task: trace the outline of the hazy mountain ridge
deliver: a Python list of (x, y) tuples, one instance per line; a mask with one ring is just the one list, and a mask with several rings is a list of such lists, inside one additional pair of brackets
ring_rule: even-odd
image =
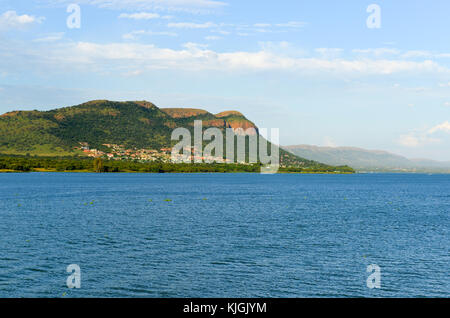
[(322, 162), (331, 165), (348, 165), (359, 171), (395, 171), (399, 172), (403, 171), (412, 172), (450, 172), (450, 162), (443, 162), (426, 159), (411, 159), (385, 151), (379, 150), (370, 150), (353, 147), (324, 147), (308, 145), (283, 146), (282, 148), (294, 154), (308, 159)]

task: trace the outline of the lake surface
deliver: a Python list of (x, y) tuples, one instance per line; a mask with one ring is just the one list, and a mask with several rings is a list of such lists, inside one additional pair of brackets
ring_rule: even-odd
[[(28, 174), (0, 174), (0, 297), (351, 297), (450, 297), (450, 217), (450, 175), (382, 174), (324, 175), (196, 174), (96, 174), (32, 173)], [(75, 263), (81, 267), (81, 289), (68, 289), (66, 267)], [(381, 268), (381, 289), (369, 289), (365, 283), (369, 275), (366, 270), (373, 263)]]

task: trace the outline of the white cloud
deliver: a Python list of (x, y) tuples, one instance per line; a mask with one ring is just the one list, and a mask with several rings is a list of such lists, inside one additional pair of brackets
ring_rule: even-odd
[(191, 42), (186, 42), (188, 43), (184, 43), (182, 46), (190, 51), (194, 51), (198, 52), (207, 48), (208, 46), (208, 44), (195, 43)]
[(352, 50), (353, 53), (360, 54), (365, 54), (372, 55), (376, 57), (379, 57), (385, 55), (397, 55), (401, 52), (399, 50), (390, 48), (372, 48), (368, 49), (356, 49)]
[(442, 133), (450, 133), (450, 121), (446, 121), (433, 127), (427, 130), (418, 130), (399, 136), (398, 143), (406, 147), (418, 147), (425, 146), (431, 144), (441, 143), (443, 140), (435, 138), (431, 135), (441, 132)]
[(273, 24), (271, 23), (257, 23), (253, 24), (253, 27), (258, 28), (269, 28), (273, 27), (284, 28), (301, 28), (305, 26), (306, 24), (305, 22), (297, 21), (289, 21), (291, 22), (281, 23), (277, 23)]
[(205, 29), (214, 27), (218, 27), (217, 26), (216, 24), (211, 22), (201, 23), (181, 22), (177, 23), (169, 23), (168, 26), (169, 28), (173, 28), (192, 29)]
[(402, 54), (402, 57), (405, 58), (429, 58), (433, 56), (430, 52), (427, 51), (413, 50), (412, 51), (408, 51)]
[(324, 58), (328, 59), (332, 58), (336, 58), (339, 57), (344, 50), (340, 48), (318, 48), (314, 50)]
[(450, 56), (450, 54), (448, 53), (434, 53), (429, 51), (411, 50), (413, 51), (408, 51), (402, 54), (401, 57), (404, 58), (449, 58)]
[(301, 28), (305, 26), (306, 24), (306, 22), (296, 21), (292, 21), (285, 23), (280, 23), (274, 25), (278, 27), (295, 28)]
[(213, 32), (218, 33), (222, 35), (230, 35), (231, 33), (231, 32), (223, 30), (212, 30), (214, 31), (210, 31)]
[(33, 40), (35, 42), (55, 42), (63, 39), (65, 33), (63, 32), (60, 32), (56, 33), (51, 33), (44, 36), (40, 38)]
[(222, 37), (216, 36), (207, 36), (206, 35), (205, 40), (211, 41), (218, 40), (222, 39)]
[(450, 102), (446, 102), (445, 101), (444, 106), (450, 107)]
[[(6, 45), (0, 47), (0, 54), (9, 54), (17, 50), (21, 49), (21, 56), (28, 56), (25, 60), (18, 61), (16, 65), (35, 69), (40, 65), (45, 66), (47, 71), (52, 65), (56, 71), (66, 67), (68, 68), (112, 73), (116, 70), (133, 69), (137, 66), (147, 72), (153, 69), (193, 70), (199, 71), (206, 70), (229, 72), (281, 71), (304, 75), (321, 76), (325, 73), (358, 77), (363, 76), (401, 74), (411, 76), (439, 73), (445, 75), (449, 74), (450, 70), (432, 61), (411, 61), (380, 59), (360, 59), (326, 58), (316, 55), (311, 57), (285, 42), (275, 43), (262, 43), (259, 51), (240, 51), (218, 52), (210, 49), (204, 45), (184, 45), (182, 49), (162, 48), (152, 44), (130, 43), (111, 43), (107, 44), (90, 42), (69, 42), (31, 47), (25, 49)], [(169, 35), (158, 32), (140, 30), (124, 35), (125, 39), (132, 40), (145, 35)], [(9, 66), (5, 64), (4, 70)]]
[(415, 147), (419, 146), (421, 142), (420, 141), (416, 136), (410, 134), (408, 135), (401, 135), (398, 141), (400, 144), (406, 147)]
[(177, 37), (178, 35), (177, 33), (173, 32), (167, 32), (163, 31), (157, 32), (159, 31), (141, 30), (137, 30), (123, 35), (122, 38), (126, 40), (135, 40), (139, 38), (141, 36), (146, 36), (144, 35), (151, 36), (164, 36)]
[(450, 122), (448, 121), (446, 121), (440, 124), (435, 126), (428, 130), (428, 134), (433, 134), (439, 132), (441, 132), (450, 133)]
[(390, 48), (370, 48), (368, 49), (355, 49), (351, 52), (361, 55), (371, 55), (377, 57), (386, 56), (384, 55), (398, 56), (399, 58), (406, 59), (432, 58), (437, 59), (450, 58), (450, 53), (438, 53), (422, 50), (418, 50), (402, 51), (398, 49)]
[(41, 23), (44, 19), (43, 17), (39, 17), (31, 16), (26, 14), (22, 15), (18, 15), (16, 11), (7, 11), (0, 15), (0, 31), (2, 30), (21, 29), (32, 24), (37, 23)]
[(123, 13), (119, 15), (119, 18), (124, 18), (138, 20), (147, 20), (160, 18), (160, 15), (156, 13), (141, 12), (137, 13), (127, 14), (129, 13)]
[(123, 39), (128, 40), (134, 40), (138, 38), (139, 38), (140, 35), (143, 35), (147, 32), (144, 30), (136, 30), (129, 33), (124, 34), (122, 37)]
[(308, 23), (297, 21), (292, 21), (284, 23), (278, 23), (262, 22), (251, 24), (245, 24), (221, 23), (217, 25), (220, 27), (226, 27), (231, 28), (235, 31), (237, 35), (242, 36), (246, 36), (253, 35), (261, 33), (285, 33), (295, 31), (300, 28), (304, 27)]
[(418, 132), (414, 132), (405, 135), (401, 135), (398, 141), (399, 144), (406, 147), (412, 148), (424, 146), (431, 144), (441, 143), (441, 140), (433, 138), (430, 137), (425, 134), (417, 133)]

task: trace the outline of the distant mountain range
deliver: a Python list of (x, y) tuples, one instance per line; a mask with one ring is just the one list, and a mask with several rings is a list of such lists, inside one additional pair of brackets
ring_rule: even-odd
[[(159, 108), (150, 102), (143, 101), (118, 102), (103, 100), (96, 100), (79, 105), (46, 111), (17, 111), (9, 112), (0, 116), (0, 154), (12, 155), (63, 156), (86, 155), (79, 149), (81, 145), (88, 145), (92, 148), (103, 150), (106, 144), (116, 144), (131, 149), (153, 149), (158, 150), (171, 147), (174, 143), (171, 139), (172, 131), (178, 127), (183, 127), (193, 131), (194, 120), (202, 120), (204, 129), (211, 127), (216, 127), (223, 130), (227, 128), (254, 128), (259, 135), (258, 128), (242, 114), (236, 111), (227, 111), (216, 114), (212, 114), (204, 110), (191, 108)], [(295, 166), (330, 169), (330, 167), (311, 160), (304, 159), (284, 150), (280, 149), (280, 162), (282, 166)]]
[(292, 146), (284, 146), (282, 148), (298, 156), (308, 159), (317, 161), (331, 165), (348, 165), (359, 171), (376, 171), (409, 172), (443, 172), (450, 173), (450, 162), (442, 162), (425, 159), (411, 159), (384, 151), (372, 150), (368, 150), (359, 148), (347, 147), (323, 147), (307, 145), (296, 145)]

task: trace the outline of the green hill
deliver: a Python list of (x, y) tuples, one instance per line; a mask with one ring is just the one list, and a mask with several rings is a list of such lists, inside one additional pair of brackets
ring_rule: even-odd
[[(237, 111), (228, 111), (215, 115), (203, 110), (183, 108), (177, 108), (161, 109), (149, 102), (144, 101), (124, 102), (116, 102), (104, 100), (96, 100), (79, 105), (47, 111), (18, 111), (10, 112), (0, 116), (0, 154), (11, 155), (61, 156), (87, 155), (80, 150), (80, 143), (87, 143), (89, 147), (101, 150), (105, 149), (104, 144), (112, 144), (121, 145), (125, 149), (153, 149), (158, 150), (171, 147), (174, 143), (171, 139), (171, 132), (178, 127), (183, 127), (193, 130), (194, 120), (202, 120), (204, 129), (211, 127), (223, 128), (254, 128), (258, 131), (256, 125), (250, 121)], [(331, 167), (298, 157), (280, 149), (280, 162), (282, 166), (296, 166), (328, 169)]]

